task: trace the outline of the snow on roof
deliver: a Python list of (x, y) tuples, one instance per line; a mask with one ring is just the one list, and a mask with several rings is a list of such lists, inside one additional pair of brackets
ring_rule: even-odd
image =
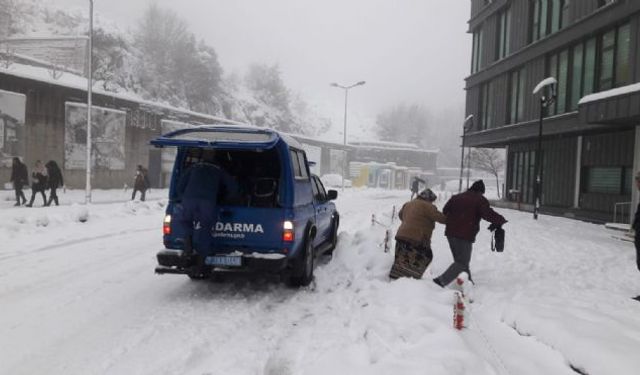
[(595, 101), (622, 95), (633, 93), (640, 92), (640, 83), (633, 84), (617, 88), (596, 93), (585, 96), (579, 100), (578, 104), (584, 104)]
[(355, 145), (368, 145), (383, 146), (396, 147), (411, 148), (418, 149), (418, 145), (410, 143), (392, 142), (388, 141), (366, 140), (368, 141), (362, 141), (350, 142), (350, 144)]
[[(88, 82), (85, 77), (67, 72), (57, 72), (61, 75), (55, 80), (51, 75), (50, 68), (46, 68), (14, 63), (8, 68), (0, 67), (0, 73), (50, 84), (84, 91), (88, 91)], [(243, 123), (211, 115), (196, 112), (186, 109), (172, 106), (167, 104), (146, 100), (137, 94), (131, 92), (125, 91), (117, 93), (103, 90), (94, 86), (100, 83), (97, 80), (94, 84), (93, 93), (96, 94), (134, 102), (145, 105), (190, 115), (213, 121), (222, 122), (232, 124), (244, 125)]]
[(416, 151), (421, 152), (434, 153), (438, 153), (440, 150), (428, 150), (420, 148), (418, 145), (409, 143), (394, 142), (384, 141), (378, 141), (370, 140), (368, 141), (364, 141), (350, 142), (349, 145), (360, 148), (376, 148), (394, 150)]
[(83, 35), (73, 36), (63, 35), (65, 36), (55, 35), (48, 33), (39, 34), (35, 33), (36, 34), (31, 34), (24, 36), (19, 35), (15, 35), (10, 37), (4, 38), (0, 41), (17, 41), (38, 40), (88, 40), (90, 37)]

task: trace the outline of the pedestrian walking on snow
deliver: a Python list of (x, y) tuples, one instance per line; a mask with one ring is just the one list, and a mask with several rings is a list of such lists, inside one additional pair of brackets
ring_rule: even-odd
[(25, 206), (32, 207), (37, 193), (41, 193), (43, 200), (43, 205), (46, 206), (47, 202), (45, 191), (47, 187), (48, 179), (47, 181), (48, 176), (45, 168), (40, 160), (37, 160), (35, 164), (34, 168), (32, 172), (32, 183), (31, 187), (32, 191), (30, 202)]
[(49, 199), (45, 206), (50, 206), (54, 201), (57, 207), (59, 204), (57, 193), (57, 189), (64, 186), (64, 182), (62, 173), (58, 165), (54, 160), (50, 160), (44, 165), (47, 171), (48, 177), (48, 187), (50, 191)]
[(485, 186), (482, 180), (478, 180), (465, 192), (453, 196), (448, 200), (443, 209), (443, 213), (447, 216), (445, 234), (448, 240), (454, 261), (445, 272), (433, 280), (437, 284), (442, 287), (446, 286), (462, 272), (467, 272), (471, 282), (470, 262), (472, 250), (472, 246), (479, 231), (479, 225), (481, 218), (492, 223), (492, 228), (500, 228), (506, 222), (505, 218), (491, 209), (488, 201), (483, 195), (485, 191)]
[[(634, 243), (636, 251), (636, 264), (639, 271), (640, 271), (640, 202), (637, 207), (632, 227), (635, 233)], [(635, 174), (635, 181), (637, 189), (640, 190), (640, 171)], [(633, 298), (640, 302), (640, 295)]]
[(26, 203), (26, 198), (23, 191), (24, 186), (28, 186), (29, 181), (28, 178), (28, 173), (26, 165), (20, 161), (19, 157), (13, 157), (12, 162), (11, 179), (10, 181), (13, 185), (15, 192), (16, 202), (13, 206), (19, 206)]
[(413, 181), (412, 179), (411, 190), (411, 198), (409, 199), (413, 200), (415, 195), (416, 196), (417, 196), (420, 190), (420, 182), (424, 183), (426, 182), (418, 177), (414, 177)]
[(134, 178), (134, 186), (131, 199), (134, 200), (136, 195), (136, 192), (140, 191), (141, 195), (140, 201), (145, 201), (146, 196), (146, 192), (150, 185), (148, 177), (148, 171), (142, 165), (138, 165), (136, 171)]
[(392, 280), (401, 277), (412, 277), (420, 280), (433, 258), (431, 246), (431, 238), (436, 222), (443, 224), (446, 222), (446, 218), (433, 203), (438, 197), (429, 189), (425, 189), (417, 195), (417, 198), (405, 203), (399, 212), (398, 216), (402, 222), (395, 236), (396, 241), (395, 258), (389, 276)]

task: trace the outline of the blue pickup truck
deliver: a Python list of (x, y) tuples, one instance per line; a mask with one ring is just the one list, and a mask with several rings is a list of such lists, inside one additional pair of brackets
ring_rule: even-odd
[[(333, 202), (337, 197), (337, 190), (326, 191), (320, 179), (309, 172), (309, 164), (302, 146), (290, 136), (268, 129), (246, 126), (211, 125), (178, 130), (152, 140), (150, 144), (161, 148), (170, 147), (177, 148), (163, 228), (164, 249), (157, 253), (158, 267), (154, 270), (159, 274), (185, 274), (194, 279), (208, 278), (217, 272), (241, 271), (278, 273), (292, 286), (305, 286), (312, 282), (315, 258), (322, 254), (331, 253), (336, 246), (338, 237), (339, 215)], [(214, 223), (211, 228), (203, 228), (197, 223), (193, 223), (192, 255), (185, 251), (185, 223), (180, 220), (183, 210), (177, 186), (181, 176), (192, 165), (201, 162), (203, 150), (215, 150), (216, 165), (228, 173), (237, 184), (237, 191), (230, 193), (223, 190), (218, 194)]]

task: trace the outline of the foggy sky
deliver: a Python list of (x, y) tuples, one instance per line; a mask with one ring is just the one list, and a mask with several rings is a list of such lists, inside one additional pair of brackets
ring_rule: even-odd
[[(350, 91), (349, 109), (372, 118), (383, 109), (402, 102), (423, 104), (428, 108), (459, 106), (464, 102), (464, 77), (469, 74), (471, 39), (466, 30), (469, 11), (469, 0), (180, 0), (155, 0), (158, 5), (171, 9), (188, 22), (192, 31), (215, 48), (225, 72), (243, 73), (250, 63), (279, 63), (286, 85), (313, 103), (318, 103), (336, 110), (343, 108), (344, 98), (341, 90), (329, 87), (329, 83), (336, 82), (347, 85), (364, 79), (368, 84)], [(133, 27), (148, 4), (147, 0), (95, 0), (95, 11), (117, 22), (124, 29)], [(89, 0), (47, 0), (54, 4), (87, 8)]]

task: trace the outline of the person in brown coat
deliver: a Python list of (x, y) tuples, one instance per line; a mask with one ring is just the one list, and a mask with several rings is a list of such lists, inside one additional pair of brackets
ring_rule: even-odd
[(446, 218), (433, 203), (438, 197), (429, 189), (425, 189), (414, 199), (404, 204), (398, 215), (402, 222), (395, 236), (396, 242), (395, 260), (389, 275), (392, 280), (401, 277), (411, 277), (420, 279), (433, 258), (431, 247), (431, 238), (436, 222), (445, 224)]
[(483, 219), (490, 222), (493, 228), (500, 227), (506, 222), (505, 218), (491, 209), (488, 201), (483, 195), (485, 191), (485, 186), (482, 180), (478, 180), (465, 192), (453, 196), (448, 200), (443, 209), (443, 213), (447, 216), (445, 234), (448, 240), (455, 262), (441, 275), (433, 280), (438, 286), (445, 287), (462, 272), (467, 272), (472, 281), (469, 266), (471, 257), (472, 247), (479, 229), (480, 220)]

